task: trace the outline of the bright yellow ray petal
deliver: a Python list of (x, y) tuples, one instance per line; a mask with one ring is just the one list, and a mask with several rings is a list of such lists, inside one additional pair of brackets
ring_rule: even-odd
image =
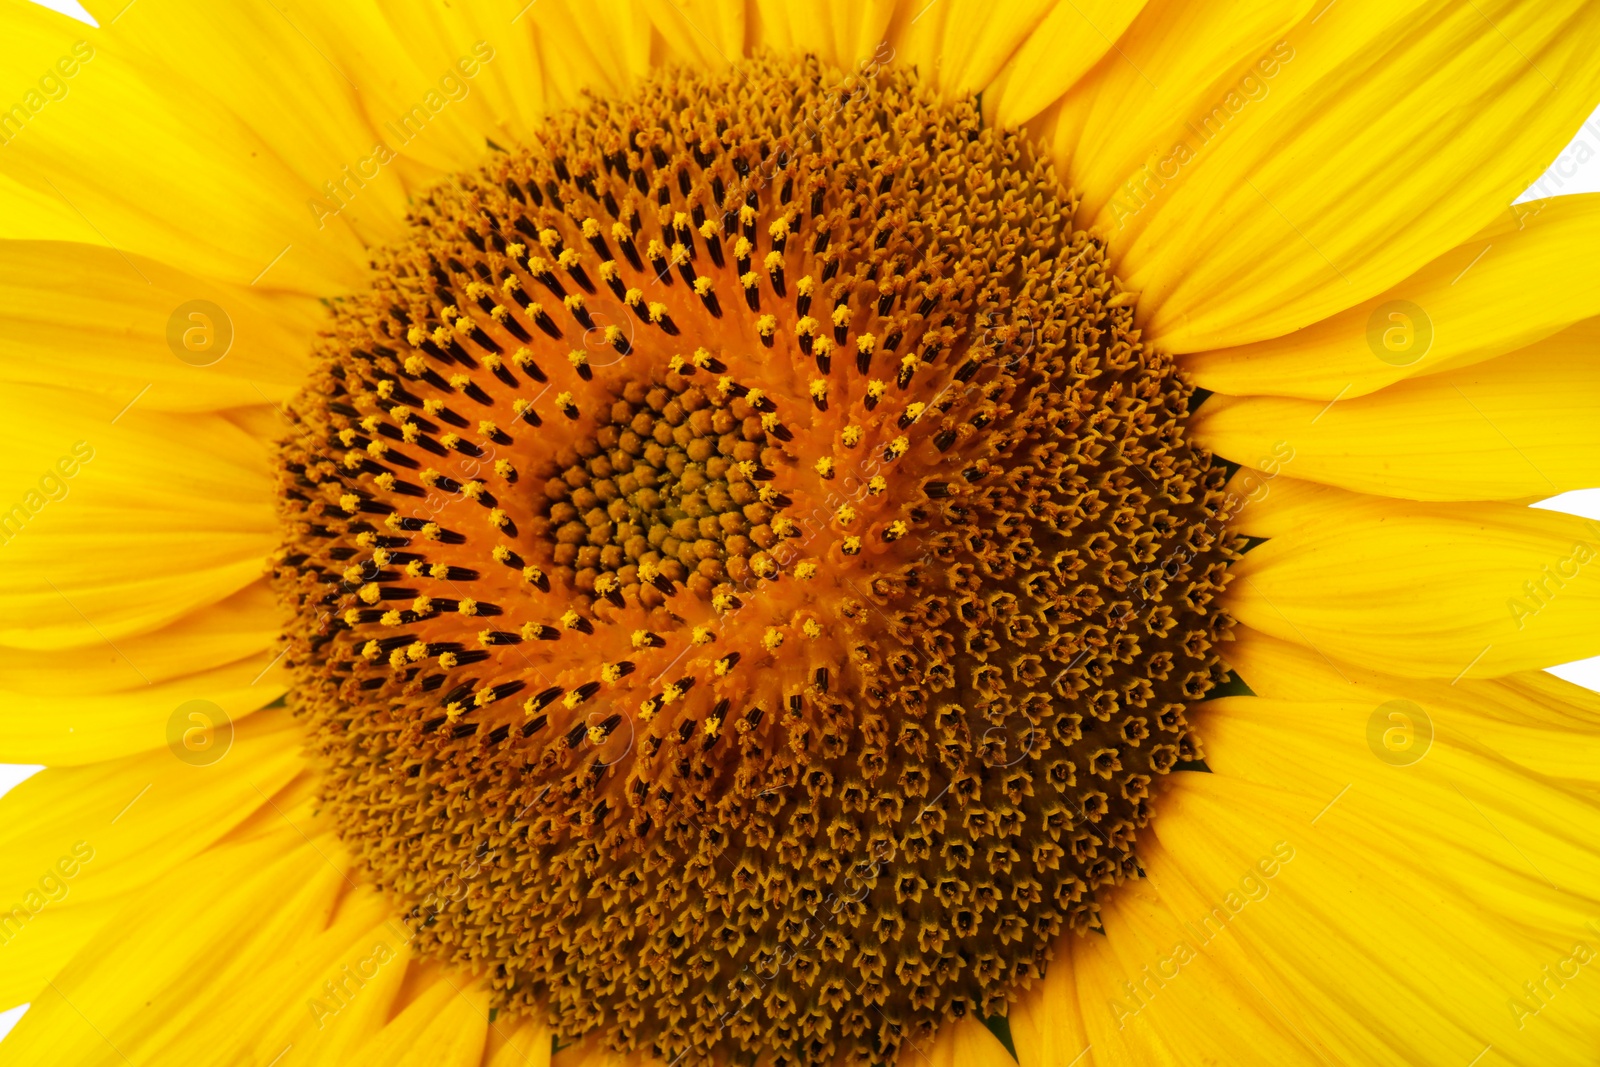
[(166, 750), (84, 768), (46, 768), (0, 799), (0, 855), (7, 857), (0, 889), (0, 948), (8, 964), (0, 973), (0, 1002), (14, 1003), (32, 999), (86, 941), (120, 910), (128, 897), (228, 833), (303, 770), (299, 732), (285, 711), (260, 712), (234, 724), (231, 747), (219, 762), (204, 766), (187, 765)]
[(0, 315), (8, 325), (0, 343), (0, 375), (6, 382), (50, 386), (70, 385), (110, 406), (113, 414), (136, 397), (144, 410), (197, 411), (282, 402), (300, 384), (309, 365), (310, 338), (325, 321), (325, 309), (309, 299), (199, 279), (143, 257), (125, 256), (107, 247), (61, 242), (0, 242)]
[(361, 80), (364, 113), (385, 146), (400, 156), (394, 164), (405, 187), (414, 192), (447, 173), (476, 164), (486, 156), (489, 140), (504, 147), (527, 138), (549, 110), (575, 105), (586, 88), (604, 94), (625, 91), (650, 64), (651, 31), (647, 15), (636, 4), (584, 5), (558, 0), (491, 0), (476, 4), (426, 5), (403, 2), (318, 9), (304, 14), (326, 27), (337, 61)]
[(1408, 677), (1491, 677), (1586, 658), (1600, 649), (1600, 569), (1591, 565), (1600, 550), (1600, 525), (1573, 516), (1504, 504), (1431, 504), (1394, 501), (1317, 487), (1282, 476), (1265, 484), (1262, 499), (1246, 505), (1234, 529), (1271, 538), (1234, 565), (1226, 599), (1230, 611), (1243, 622), (1272, 636), (1301, 643), (1327, 656)]
[(1058, 943), (1055, 958), (1047, 968), (1043, 982), (1038, 982), (1012, 1006), (1008, 1019), (1020, 1067), (1053, 1067), (1058, 1064), (1066, 1064), (1083, 1055), (1089, 1043), (1075, 996), (1071, 958), (1077, 934), (1066, 933)]
[[(1211, 1062), (1298, 1063), (1315, 1056), (1312, 1046), (1273, 1013), (1249, 961), (1230, 941), (1204, 942), (1186, 929), (1184, 923), (1206, 914), (1209, 901), (1180, 878), (1166, 876), (1127, 884), (1110, 894), (1102, 914), (1106, 934), (1070, 940), (1059, 962), (1065, 972), (1057, 997), (1077, 1004), (1087, 1028), (1078, 1048), (1051, 1062), (1070, 1062), (1074, 1054), (1084, 1054), (1083, 1062), (1101, 1065), (1183, 1064)], [(1142, 863), (1159, 868), (1165, 863), (1159, 841), (1141, 842)], [(1257, 844), (1270, 855), (1270, 840)]]
[(673, 59), (698, 66), (716, 68), (725, 66), (742, 58), (746, 50), (747, 7), (743, 0), (670, 0), (664, 4), (652, 4), (645, 7), (656, 33), (664, 39)]
[[(1570, 789), (1594, 789), (1600, 777), (1600, 695), (1540, 671), (1521, 672), (1494, 679), (1466, 679), (1456, 682), (1399, 678), (1349, 663), (1329, 661), (1310, 649), (1239, 626), (1225, 650), (1226, 660), (1256, 695), (1281, 700), (1364, 700), (1377, 709), (1397, 700), (1410, 702), (1424, 715), (1414, 727), (1401, 719), (1394, 722), (1403, 731), (1390, 739), (1419, 749), (1438, 734), (1465, 738), (1532, 771), (1558, 779)], [(1415, 716), (1415, 712), (1400, 707), (1401, 713)]]
[[(359, 192), (357, 209), (322, 219), (307, 206), (328, 181), (345, 181), (344, 165), (357, 167), (373, 148), (374, 133), (359, 112), (357, 87), (325, 58), (328, 46), (312, 24), (301, 25), (273, 5), (248, 9), (170, 2), (130, 8), (112, 24), (122, 4), (92, 4), (103, 29), (95, 33), (61, 16), (29, 5), (9, 4), (0, 62), (8, 70), (48, 73), (63, 56), (78, 63), (66, 96), (39, 110), (4, 148), (6, 175), (42, 196), (56, 196), (96, 234), (95, 242), (179, 264), (187, 271), (243, 285), (260, 284), (320, 296), (359, 283), (366, 263), (363, 241), (395, 234), (405, 205), (401, 188), (376, 182)], [(6, 212), (30, 206), (3, 203)]]
[(257, 580), (276, 538), (265, 442), (246, 434), (220, 415), (140, 411), (133, 396), (121, 405), (83, 393), (15, 385), (0, 395), (0, 435), (12, 472), (0, 500), (8, 565), (6, 582), (0, 589), (0, 643), (16, 648), (95, 647), (170, 624), (188, 612), (220, 601)]
[(797, 5), (784, 0), (756, 0), (751, 13), (750, 34), (753, 43), (784, 53), (811, 52), (840, 69), (851, 70), (874, 55), (885, 38), (891, 17), (900, 5), (894, 0), (825, 0)]
[(408, 965), (407, 931), (391, 914), (387, 901), (367, 888), (350, 892), (340, 905), (337, 917), (326, 929), (310, 928), (300, 931), (291, 943), (263, 951), (258, 970), (228, 994), (209, 1022), (178, 1035), (159, 1054), (170, 1061), (236, 1058), (243, 1062), (269, 1063), (279, 1055), (283, 1066), (348, 1063), (365, 1040), (381, 1030), (404, 981)]
[(76, 214), (67, 203), (52, 191), (37, 191), (0, 172), (0, 204), (6, 205), (6, 211), (0, 211), (0, 240), (65, 240), (95, 242), (99, 237), (80, 215)]
[(1600, 298), (1585, 271), (1572, 269), (1600, 240), (1600, 194), (1582, 194), (1520, 204), (1498, 216), (1493, 224), (1380, 294), (1292, 334), (1238, 347), (1194, 353), (1182, 362), (1202, 387), (1230, 395), (1263, 394), (1327, 400), (1360, 397), (1397, 380), (1488, 360), (1545, 338), (1580, 320), (1600, 315)]
[(484, 1067), (550, 1067), (552, 1048), (551, 1032), (545, 1025), (532, 1019), (522, 1018), (511, 1020), (501, 1016), (490, 1029), (486, 1045)]
[(1102, 57), (1118, 52), (1118, 39), (1144, 6), (1141, 2), (1124, 3), (1119, 0), (1063, 2), (1057, 3), (997, 74), (992, 84), (982, 91), (985, 118), (1004, 125), (1021, 126), (1051, 106)]
[(1066, 92), (1050, 137), (1058, 165), (1084, 197), (1082, 218), (1110, 215), (1113, 236), (1120, 241), (1131, 236), (1130, 215), (1107, 206), (1133, 195), (1140, 215), (1166, 194), (1164, 186), (1185, 172), (1173, 158), (1175, 146), (1200, 140), (1211, 108), (1249, 73), (1262, 85), (1271, 85), (1288, 53), (1274, 48), (1306, 12), (1311, 3), (1260, 0), (1221, 7), (1198, 0), (1154, 0), (1129, 16), (1137, 16), (1090, 72)]
[(912, 1067), (916, 1064), (927, 1064), (933, 1067), (1014, 1067), (1016, 1062), (996, 1037), (979, 1021), (970, 1017), (944, 1022), (931, 1044), (919, 1046), (910, 1043), (902, 1050), (898, 1062), (901, 1067)]
[(488, 1028), (488, 996), (470, 976), (458, 973), (444, 974), (371, 1039), (358, 1054), (361, 1062), (392, 1064), (400, 1067), (478, 1067), (483, 1054)]
[[(1447, 1061), (1463, 1045), (1468, 1060), (1492, 1043), (1511, 1063), (1581, 1063), (1582, 1037), (1600, 1017), (1600, 987), (1541, 1014), (1539, 1027), (1523, 1026), (1509, 1006), (1523, 976), (1540, 979), (1542, 966), (1566, 958), (1595, 915), (1599, 857), (1592, 846), (1597, 804), (1516, 767), (1469, 739), (1441, 734), (1422, 760), (1404, 766), (1378, 757), (1369, 740), (1370, 704), (1307, 703), (1237, 697), (1202, 705), (1200, 723), (1214, 775), (1180, 775), (1153, 828), (1180, 871), (1222, 905), (1214, 923), (1247, 947), (1280, 1011), (1333, 1051), (1332, 1062), (1410, 1063)], [(1279, 838), (1295, 853), (1274, 875), (1256, 874), (1248, 841)], [(1170, 871), (1152, 861), (1149, 877), (1160, 885)]]
[(1049, 13), (1053, 5), (1049, 0), (1015, 0), (999, 6), (985, 0), (915, 0), (900, 5), (885, 35), (894, 50), (893, 64), (903, 67), (916, 67), (924, 79), (946, 100), (953, 100), (982, 91)]
[[(1355, 788), (1312, 824), (1340, 786), (1321, 794), (1262, 786), (1219, 773), (1183, 775), (1180, 788), (1167, 797), (1154, 829), (1163, 847), (1150, 853), (1149, 879), (1167, 891), (1175, 884), (1191, 886), (1188, 901), (1171, 931), (1196, 953), (1221, 950), (1244, 962), (1229, 969), (1260, 991), (1262, 1024), (1218, 1033), (1236, 1049), (1220, 1062), (1285, 1062), (1254, 1058), (1251, 1043), (1268, 1019), (1289, 1028), (1308, 1050), (1286, 1062), (1392, 1064), (1451, 1062), (1460, 1050), (1463, 1063), (1482, 1052), (1507, 993), (1496, 989), (1486, 965), (1514, 975), (1529, 966), (1536, 975), (1544, 946), (1523, 939), (1524, 931), (1496, 930), (1493, 921), (1450, 898), (1457, 888), (1430, 878), (1421, 855), (1408, 858), (1371, 846), (1396, 834), (1364, 809), (1342, 827), (1333, 820)], [(1159, 991), (1143, 1012), (1159, 1016), (1170, 988)], [(1418, 816), (1410, 807), (1393, 817), (1410, 823)], [(1402, 831), (1408, 841), (1425, 835)], [(1366, 840), (1350, 830), (1359, 824)]]
[(1600, 317), (1579, 324), (1530, 347), (1485, 363), (1402, 382), (1370, 395), (1333, 402), (1272, 397), (1209, 397), (1191, 423), (1197, 441), (1219, 454), (1248, 461), (1287, 448), (1293, 456), (1284, 464), (1296, 477), (1358, 491), (1418, 500), (1527, 499), (1600, 484), (1600, 367), (1593, 354), (1600, 349)]
[[(8, 1053), (20, 1062), (66, 1062), (89, 1065), (147, 1061), (183, 1033), (217, 1016), (216, 994), (247, 981), (278, 949), (327, 924), (347, 883), (343, 874), (295, 830), (286, 828), (252, 842), (208, 851), (177, 867), (128, 901), (124, 913), (93, 936), (41, 994), (6, 1042)], [(321, 849), (334, 847), (324, 836)]]
[(271, 703), (283, 693), (287, 680), (280, 656), (272, 647), (280, 631), (277, 606), (263, 579), (218, 604), (192, 613), (163, 629), (96, 646), (58, 650), (24, 650), (0, 646), (0, 761), (70, 766), (110, 759), (167, 745), (166, 726), (178, 707), (192, 700), (210, 701), (235, 720)]
[(1292, 54), (1266, 92), (1218, 86), (1224, 129), (1209, 142), (1198, 136), (1176, 182), (1151, 198), (1113, 199), (1098, 217), (1118, 250), (1123, 279), (1138, 292), (1146, 338), (1174, 353), (1239, 345), (1286, 334), (1379, 294), (1469, 237), (1502, 212), (1567, 141), (1600, 96), (1600, 70), (1589, 60), (1600, 43), (1600, 19), (1589, 4), (1526, 0), (1425, 7), (1357, 0), (1333, 5), (1283, 37)]

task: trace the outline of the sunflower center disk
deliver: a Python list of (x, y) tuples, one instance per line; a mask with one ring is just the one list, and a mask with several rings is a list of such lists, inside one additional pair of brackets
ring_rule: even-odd
[(301, 709), (321, 764), (325, 804), (372, 881), (409, 902), (419, 950), (488, 974), (503, 1009), (545, 1015), (566, 1039), (597, 1030), (606, 1044), (690, 1063), (885, 1062), (953, 1016), (996, 1016), (1046, 968), (1058, 932), (1096, 926), (1097, 896), (1139, 871), (1133, 850), (1163, 773), (1198, 754), (1184, 711), (1213, 685), (1225, 619), (1215, 602), (1234, 552), (1221, 515), (1221, 472), (1183, 440), (1189, 388), (1166, 358), (1143, 348), (1101, 242), (1071, 225), (1075, 202), (1023, 136), (985, 128), (971, 105), (941, 105), (908, 74), (854, 75), (758, 59), (721, 73), (659, 73), (628, 100), (594, 102), (421, 202), (407, 243), (379, 256), (373, 289), (340, 302), (279, 460), (284, 543), (276, 567)]

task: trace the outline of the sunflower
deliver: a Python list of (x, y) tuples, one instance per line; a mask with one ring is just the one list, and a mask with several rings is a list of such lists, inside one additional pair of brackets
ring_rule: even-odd
[(7, 466), (0, 759), (48, 766), (1, 801), (0, 1003), (32, 1003), (0, 1054), (11, 1063), (823, 1064), (1586, 1063), (1600, 1031), (1600, 698), (1541, 670), (1600, 652), (1600, 527), (1528, 503), (1600, 482), (1600, 289), (1580, 266), (1600, 230), (1600, 198), (1514, 202), (1600, 98), (1595, 9), (1561, 2), (983, 3), (364, 3), (318, 7), (111, 0), (91, 27), (13, 2), (0, 54), (28, 82), (0, 118)]

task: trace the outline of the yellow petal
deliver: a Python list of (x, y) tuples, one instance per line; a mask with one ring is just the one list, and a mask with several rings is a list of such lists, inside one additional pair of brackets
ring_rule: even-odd
[(1206, 944), (1183, 926), (1207, 914), (1207, 900), (1170, 868), (1160, 842), (1150, 838), (1140, 843), (1141, 864), (1162, 872), (1143, 881), (1124, 884), (1109, 894), (1102, 913), (1105, 935), (1063, 937), (1054, 967), (1064, 973), (1046, 985), (1046, 998), (1081, 1017), (1081, 1025), (1058, 1037), (1056, 1058), (1031, 1061), (1049, 1064), (1071, 1063), (1077, 1055), (1083, 1064), (1122, 1065), (1250, 1062), (1255, 1063), (1314, 1063), (1314, 1052), (1273, 1011), (1251, 961), (1226, 939)]
[(1584, 271), (1572, 269), (1600, 240), (1600, 194), (1584, 194), (1518, 204), (1480, 232), (1380, 294), (1294, 333), (1238, 347), (1193, 353), (1182, 362), (1204, 388), (1233, 395), (1266, 394), (1327, 400), (1357, 398), (1395, 381), (1488, 360), (1545, 338), (1580, 320), (1600, 315), (1600, 296)]
[[(357, 86), (327, 59), (328, 44), (311, 22), (301, 23), (273, 6), (246, 10), (194, 3), (165, 3), (119, 13), (119, 5), (95, 3), (99, 32), (32, 5), (10, 5), (0, 64), (35, 79), (71, 65), (75, 73), (61, 80), (67, 95), (41, 107), (5, 148), (7, 174), (39, 196), (56, 196), (94, 233), (93, 243), (178, 264), (193, 274), (320, 296), (360, 283), (366, 264), (365, 241), (397, 234), (406, 204), (399, 183), (375, 182), (355, 192), (352, 211), (320, 215), (310, 207), (327, 182), (347, 180), (343, 166), (358, 167), (372, 152), (376, 134), (359, 111)], [(31, 210), (29, 201), (7, 202), (3, 211)]]
[(369, 1041), (359, 1054), (359, 1062), (364, 1062), (424, 1067), (477, 1067), (483, 1054), (488, 1027), (488, 996), (475, 980), (463, 973), (444, 973), (412, 1003)]
[(885, 40), (891, 16), (906, 5), (889, 0), (825, 0), (797, 5), (784, 0), (757, 0), (752, 34), (754, 42), (782, 53), (814, 53), (827, 62), (849, 72), (871, 56), (888, 54), (877, 50)]
[(0, 761), (69, 766), (109, 759), (167, 745), (167, 723), (181, 705), (196, 700), (210, 701), (235, 720), (274, 702), (284, 691), (288, 680), (280, 655), (273, 647), (281, 630), (276, 600), (262, 579), (216, 605), (198, 611), (161, 630), (91, 647), (40, 651), (0, 647)]
[(669, 0), (667, 4), (645, 5), (654, 29), (666, 42), (673, 57), (704, 67), (719, 68), (738, 61), (745, 54), (747, 11), (743, 0)]
[(1369, 299), (1479, 231), (1509, 204), (1562, 148), (1600, 95), (1600, 68), (1589, 60), (1600, 45), (1600, 18), (1586, 3), (1502, 0), (1424, 12), (1383, 0), (1326, 4), (1313, 19), (1286, 34), (1278, 76), (1248, 92), (1238, 73), (1215, 87), (1226, 123), (1210, 142), (1196, 136), (1176, 181), (1153, 198), (1112, 200), (1098, 218), (1113, 235), (1124, 281), (1137, 292), (1147, 339), (1173, 352), (1190, 352), (1276, 338)]
[(886, 34), (895, 66), (912, 67), (947, 101), (978, 93), (985, 88), (1051, 10), (1050, 0), (1014, 0), (1000, 8), (982, 0), (915, 0), (900, 5)]
[(0, 204), (7, 205), (7, 210), (0, 212), (0, 240), (65, 240), (95, 242), (98, 236), (80, 215), (73, 212), (70, 206), (51, 190), (37, 191), (0, 173)]
[(1357, 662), (1394, 675), (1437, 678), (1490, 677), (1586, 658), (1600, 649), (1600, 568), (1592, 565), (1600, 547), (1600, 524), (1568, 515), (1503, 504), (1423, 504), (1389, 501), (1331, 489), (1309, 490), (1282, 476), (1267, 485), (1265, 498), (1248, 506), (1235, 528), (1272, 537), (1233, 567), (1226, 603), (1239, 620), (1274, 637), (1299, 643), (1335, 660)]
[(341, 903), (339, 916), (324, 930), (305, 930), (287, 947), (274, 952), (243, 989), (231, 991), (227, 1002), (241, 1006), (218, 1012), (217, 1024), (231, 1028), (225, 1035), (203, 1028), (185, 1034), (165, 1051), (178, 1062), (186, 1054), (199, 1061), (235, 1047), (263, 1064), (282, 1054), (284, 1065), (335, 1065), (353, 1062), (358, 1050), (385, 1026), (411, 969), (408, 929), (390, 914), (387, 902), (378, 894), (363, 886)]
[(109, 248), (72, 242), (0, 242), (0, 313), (8, 327), (0, 338), (1, 374), (6, 382), (72, 387), (99, 398), (112, 415), (134, 398), (144, 410), (193, 411), (281, 403), (299, 386), (308, 367), (311, 337), (325, 322), (323, 307), (308, 299), (199, 279), (144, 257), (126, 256)]
[[(1287, 53), (1275, 47), (1310, 7), (1310, 3), (1263, 0), (1219, 6), (1194, 0), (1154, 0), (1140, 8), (1126, 4), (1131, 23), (1089, 73), (1065, 93), (1051, 138), (1058, 167), (1083, 197), (1082, 218), (1110, 217), (1112, 236), (1121, 244), (1131, 238), (1139, 215), (1168, 194), (1165, 187), (1189, 171), (1169, 161), (1177, 144), (1198, 143), (1208, 131), (1209, 112), (1259, 60), (1271, 76), (1255, 73), (1258, 83), (1272, 85)], [(1102, 38), (1099, 26), (1074, 29), (1092, 44)], [(1132, 217), (1114, 206), (1125, 202), (1139, 207)]]
[[(1180, 774), (1153, 827), (1178, 869), (1220, 907), (1214, 922), (1192, 919), (1197, 927), (1222, 927), (1264, 972), (1261, 983), (1282, 1015), (1330, 1051), (1329, 1062), (1419, 1063), (1447, 1061), (1463, 1045), (1469, 1059), (1491, 1044), (1516, 1063), (1577, 1063), (1600, 1012), (1600, 988), (1545, 1007), (1535, 1028), (1510, 1009), (1524, 975), (1538, 981), (1543, 966), (1568, 958), (1595, 914), (1600, 857), (1593, 846), (1597, 804), (1509, 763), (1470, 739), (1441, 731), (1421, 759), (1406, 764), (1379, 757), (1371, 736), (1372, 704), (1232, 698), (1201, 705), (1199, 720), (1213, 774)], [(1257, 866), (1257, 841), (1273, 842), (1276, 863)], [(1170, 869), (1152, 862), (1149, 877), (1159, 885)], [(1391, 1010), (1396, 1002), (1409, 1005), (1402, 1024)]]
[(1353, 664), (1326, 660), (1310, 649), (1239, 626), (1224, 652), (1227, 661), (1256, 695), (1273, 699), (1365, 701), (1376, 710), (1396, 701), (1409, 701), (1423, 716), (1415, 727), (1401, 719), (1392, 723), (1402, 731), (1390, 740), (1420, 749), (1435, 736), (1464, 738), (1533, 772), (1560, 780), (1566, 788), (1596, 791), (1600, 783), (1600, 695), (1541, 671), (1521, 672), (1491, 679), (1466, 678), (1458, 682), (1400, 678)]
[(552, 1048), (552, 1036), (549, 1028), (541, 1022), (527, 1018), (508, 1019), (502, 1016), (491, 1025), (487, 1040), (485, 1067), (550, 1067)]
[(230, 832), (303, 770), (300, 732), (285, 711), (267, 711), (234, 723), (228, 748), (220, 760), (203, 766), (182, 762), (167, 749), (84, 768), (46, 768), (0, 798), (0, 855), (7, 857), (0, 895), (11, 919), (0, 930), (7, 966), (0, 974), (0, 1002), (17, 1003), (36, 996), (74, 952), (122, 908), (130, 896)]
[[(1262, 1022), (1218, 1032), (1236, 1050), (1220, 1061), (1393, 1064), (1469, 1061), (1491, 1044), (1516, 1064), (1580, 1064), (1583, 1032), (1595, 1024), (1595, 995), (1579, 993), (1520, 1032), (1508, 1004), (1522, 981), (1569, 957), (1592, 905), (1579, 894), (1554, 890), (1516, 850), (1520, 845), (1537, 864), (1549, 860), (1549, 847), (1583, 852), (1574, 830), (1561, 831), (1535, 807), (1548, 798), (1559, 814), (1593, 824), (1593, 807), (1496, 771), (1489, 755), (1465, 752), (1438, 761), (1439, 774), (1422, 771), (1440, 750), (1413, 768), (1394, 768), (1374, 758), (1362, 739), (1366, 708), (1298, 704), (1273, 708), (1284, 728), (1266, 732), (1235, 724), (1209, 748), (1234, 753), (1235, 761), (1212, 759), (1216, 774), (1181, 774), (1153, 826), (1162, 849), (1152, 850), (1147, 870), (1154, 885), (1188, 884), (1194, 896), (1169, 929), (1196, 953), (1235, 950), (1248, 963), (1234, 970), (1260, 991)], [(1272, 1025), (1290, 1029), (1307, 1050), (1287, 1060), (1253, 1059), (1254, 1038)], [(1194, 977), (1180, 971), (1170, 987), (1158, 991), (1142, 1014), (1160, 1018), (1169, 994)], [(1233, 765), (1240, 758), (1267, 769), (1272, 784), (1247, 779)], [(1572, 872), (1571, 864), (1548, 868), (1552, 877)], [(1494, 795), (1498, 786), (1517, 791), (1515, 799)], [(1289, 740), (1306, 722), (1305, 740)]]
[(528, 137), (540, 119), (552, 109), (577, 105), (586, 88), (603, 95), (626, 91), (649, 65), (652, 29), (640, 4), (591, 5), (564, 0), (488, 0), (484, 3), (440, 5), (394, 4), (379, 10), (345, 4), (306, 13), (323, 25), (337, 61), (361, 84), (365, 115), (386, 146), (400, 156), (396, 164), (405, 187), (415, 190), (449, 172), (481, 162), (489, 141), (507, 147)]
[(1192, 424), (1198, 442), (1220, 454), (1254, 464), (1259, 457), (1281, 454), (1281, 467), (1296, 477), (1359, 491), (1418, 500), (1527, 499), (1600, 484), (1600, 418), (1596, 418), (1596, 398), (1600, 396), (1600, 367), (1593, 355), (1600, 347), (1600, 317), (1579, 324), (1530, 347), (1484, 363), (1401, 382), (1369, 395), (1330, 402), (1272, 397), (1211, 397), (1200, 407)]
[(1075, 952), (1077, 935), (1068, 933), (1061, 938), (1056, 949), (1056, 957), (1047, 968), (1042, 982), (1038, 982), (1012, 1006), (1008, 1019), (1019, 1064), (1023, 1067), (1051, 1067), (1058, 1064), (1069, 1064), (1083, 1056), (1090, 1045), (1077, 1001), (1071, 955)]
[[(195, 1026), (225, 1024), (216, 996), (249, 980), (283, 945), (295, 943), (305, 932), (322, 929), (333, 914), (346, 877), (297, 832), (287, 829), (245, 844), (210, 850), (179, 866), (127, 901), (125, 911), (95, 934), (40, 995), (6, 1042), (8, 1054), (21, 1062), (104, 1064), (161, 1061), (159, 1051)], [(324, 836), (321, 850), (334, 847)]]
[(908, 1040), (897, 1061), (903, 1067), (912, 1067), (916, 1064), (927, 1064), (934, 1067), (1015, 1067), (1016, 1062), (996, 1037), (979, 1021), (969, 1016), (944, 1023), (931, 1043), (919, 1045)]
[(84, 394), (29, 386), (13, 386), (0, 395), (0, 446), (4, 446), (14, 478), (1, 500), (8, 579), (0, 590), (0, 644), (27, 649), (97, 647), (168, 625), (188, 612), (223, 600), (257, 580), (276, 537), (265, 442), (243, 432), (222, 415), (139, 411), (136, 395), (119, 404)]
[(1019, 126), (1034, 118), (1061, 98), (1102, 56), (1122, 47), (1117, 40), (1144, 6), (1141, 2), (1122, 3), (1116, 0), (1057, 3), (999, 72), (991, 85), (982, 91), (985, 117), (1002, 125)]

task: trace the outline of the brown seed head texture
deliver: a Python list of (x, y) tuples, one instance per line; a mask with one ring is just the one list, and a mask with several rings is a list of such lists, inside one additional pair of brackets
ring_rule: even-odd
[(1140, 872), (1133, 849), (1167, 770), (1200, 756), (1184, 714), (1221, 677), (1215, 647), (1229, 624), (1217, 601), (1235, 550), (1224, 524), (1220, 468), (1183, 438), (1190, 391), (1169, 358), (1144, 347), (1101, 240), (1073, 226), (1075, 199), (1022, 134), (985, 128), (974, 105), (941, 105), (909, 72), (844, 76), (817, 63), (756, 57), (721, 73), (660, 71), (626, 100), (594, 100), (418, 202), (407, 242), (377, 255), (371, 289), (338, 302), (279, 458), (284, 545), (275, 560), (276, 585), (291, 614), (288, 656), (326, 807), (367, 877), (405, 903), (420, 952), (488, 975), (501, 1009), (547, 1017), (565, 1041), (596, 1030), (605, 1044), (687, 1063), (884, 1063), (955, 1016), (994, 1017), (1042, 974), (1059, 933), (1097, 926), (1097, 896)]

